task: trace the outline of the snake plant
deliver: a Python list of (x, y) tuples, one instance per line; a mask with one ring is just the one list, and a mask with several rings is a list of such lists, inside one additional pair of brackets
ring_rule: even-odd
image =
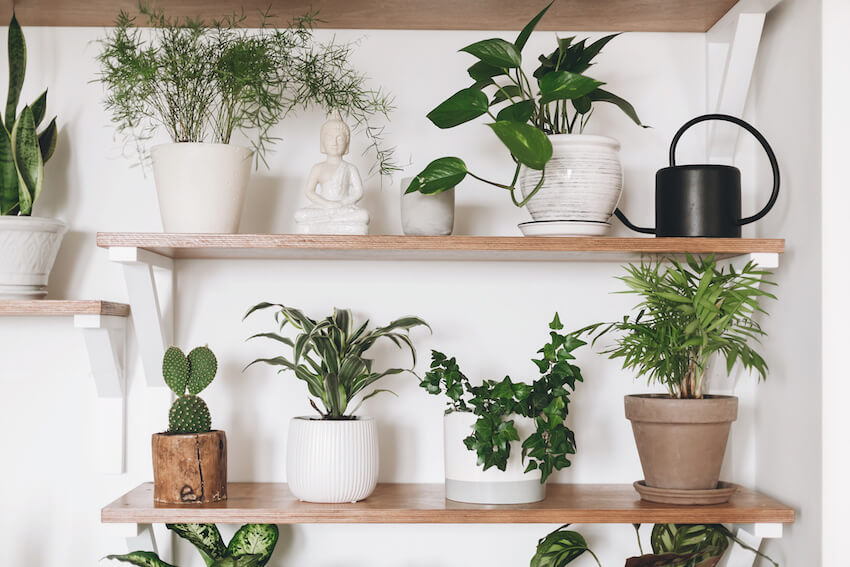
[(8, 32), (8, 60), (9, 76), (8, 93), (3, 126), (0, 130), (0, 214), (30, 216), (33, 205), (40, 195), (43, 185), (44, 165), (53, 155), (56, 145), (57, 134), (55, 116), (41, 132), (37, 130), (45, 118), (47, 101), (47, 90), (18, 113), (18, 106), (26, 69), (26, 43), (21, 27), (13, 13)]

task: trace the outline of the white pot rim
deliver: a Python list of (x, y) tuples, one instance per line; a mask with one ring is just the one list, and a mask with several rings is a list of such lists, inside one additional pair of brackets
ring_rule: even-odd
[(56, 229), (65, 229), (67, 225), (63, 220), (48, 217), (9, 215), (0, 216), (0, 224), (10, 225), (4, 228), (18, 227), (25, 228), (19, 225), (30, 225), (28, 228), (38, 228), (32, 225), (40, 225), (45, 228), (50, 227)]
[(617, 139), (603, 135), (589, 134), (568, 134), (548, 134), (547, 136), (552, 143), (560, 145), (575, 144), (583, 144), (581, 145), (591, 144), (602, 145), (614, 147), (620, 149), (620, 143)]
[(253, 155), (254, 151), (250, 148), (236, 144), (229, 143), (207, 142), (170, 142), (168, 143), (156, 144), (150, 148), (152, 152), (161, 149), (177, 146), (185, 147), (228, 148), (232, 148), (236, 150), (247, 152)]
[(317, 416), (311, 416), (296, 416), (291, 419), (293, 420), (306, 421), (316, 423), (358, 423), (370, 421), (373, 421), (373, 418), (366, 416), (353, 416), (353, 419), (328, 419)]

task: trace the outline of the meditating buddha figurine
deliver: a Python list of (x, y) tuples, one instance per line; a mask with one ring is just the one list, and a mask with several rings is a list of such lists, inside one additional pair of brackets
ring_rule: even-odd
[(297, 232), (301, 234), (348, 234), (355, 235), (368, 233), (369, 213), (356, 205), (363, 198), (363, 184), (357, 168), (342, 157), (349, 152), (350, 130), (342, 120), (338, 112), (334, 111), (329, 119), (322, 125), (320, 133), (320, 152), (326, 156), (325, 161), (315, 164), (310, 172), (305, 193), (311, 204), (295, 212)]

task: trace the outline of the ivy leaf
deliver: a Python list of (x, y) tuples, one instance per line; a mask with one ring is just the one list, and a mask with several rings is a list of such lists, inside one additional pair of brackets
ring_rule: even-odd
[(590, 100), (596, 102), (605, 102), (613, 104), (619, 108), (636, 124), (645, 128), (649, 127), (642, 124), (633, 106), (625, 100), (609, 92), (599, 88), (589, 92), (587, 96)]
[(524, 100), (510, 105), (504, 108), (498, 113), (496, 117), (498, 121), (508, 121), (522, 123), (528, 122), (531, 118), (536, 108), (535, 102), (531, 100)]
[(477, 88), (464, 88), (454, 94), (427, 114), (427, 118), (435, 125), (442, 129), (451, 128), (474, 119), (486, 113), (488, 109), (488, 100), (486, 95)]
[(558, 100), (570, 100), (579, 98), (588, 95), (599, 87), (605, 83), (601, 82), (586, 76), (566, 71), (554, 71), (542, 76), (538, 81), (541, 96), (539, 101), (544, 104)]
[(476, 42), (461, 49), (460, 51), (469, 53), (486, 63), (492, 66), (502, 68), (517, 68), (521, 66), (522, 60), (521, 54), (518, 48), (513, 44), (499, 38), (494, 38)]
[(415, 176), (405, 192), (406, 194), (418, 191), (424, 194), (436, 194), (454, 188), (464, 179), (467, 173), (466, 164), (458, 157), (444, 157), (433, 161), (421, 172)]
[(488, 81), (494, 77), (504, 75), (506, 74), (504, 69), (487, 63), (483, 61), (478, 61), (468, 68), (467, 71), (470, 77), (477, 82)]
[(506, 121), (498, 121), (488, 125), (516, 159), (520, 163), (532, 169), (539, 170), (544, 169), (547, 162), (552, 158), (552, 146), (550, 141), (544, 133), (535, 127), (528, 124)]
[(526, 44), (531, 34), (534, 30), (536, 26), (554, 2), (554, 0), (545, 7), (529, 22), (526, 25), (521, 31), (514, 43), (517, 49), (521, 51)]

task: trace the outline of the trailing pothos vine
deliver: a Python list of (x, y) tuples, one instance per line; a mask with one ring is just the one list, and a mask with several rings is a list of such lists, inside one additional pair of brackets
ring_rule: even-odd
[[(571, 466), (568, 456), (576, 453), (575, 433), (566, 425), (570, 398), (577, 382), (583, 381), (580, 368), (570, 362), (575, 358), (572, 352), (586, 343), (572, 335), (561, 333), (563, 326), (557, 313), (550, 325), (550, 340), (538, 352), (542, 357), (533, 360), (541, 375), (531, 383), (513, 381), (508, 375), (500, 381), (486, 380), (474, 387), (461, 371), (455, 358), (433, 350), (430, 369), (419, 382), (428, 393), (436, 395), (443, 393), (449, 398), (447, 411), (472, 411), (477, 417), (473, 431), (464, 441), (466, 447), (477, 454), (479, 464), (486, 470), (492, 467), (505, 470), (511, 454), (511, 441), (522, 441), (523, 460), (527, 461), (526, 472), (540, 470), (542, 484), (553, 472)], [(535, 419), (535, 431), (524, 440), (520, 440), (512, 415)]]

